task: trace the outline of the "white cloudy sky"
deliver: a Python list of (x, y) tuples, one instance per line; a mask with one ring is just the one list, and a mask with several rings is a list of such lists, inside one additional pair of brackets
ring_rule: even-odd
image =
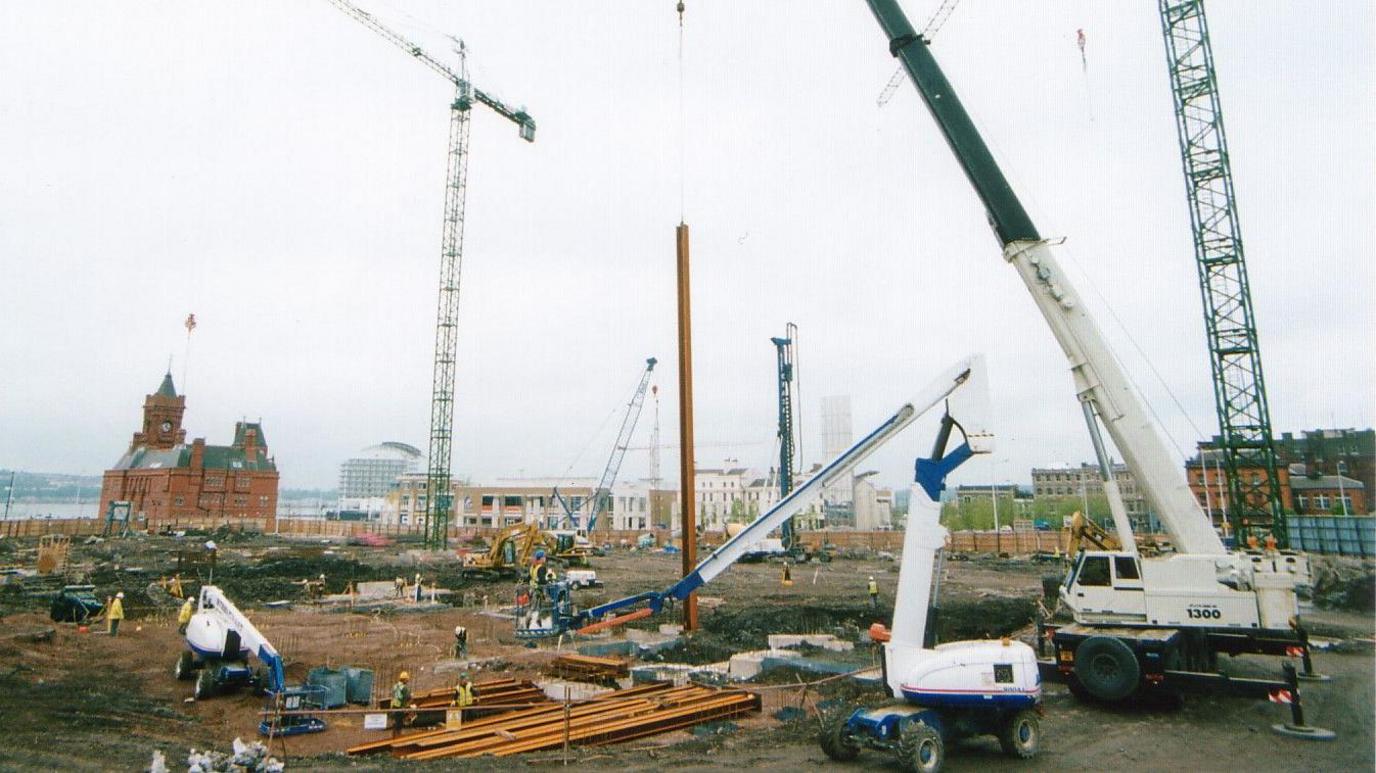
[[(332, 485), (339, 460), (385, 438), (426, 445), (449, 85), (322, 0), (226, 3), (3, 3), (0, 21), (0, 467), (96, 473), (119, 456), (168, 360), (187, 391), (189, 434), (227, 443), (236, 418), (261, 417), (287, 486)], [(685, 216), (693, 230), (697, 433), (701, 447), (698, 461), (768, 465), (775, 425), (773, 336), (799, 323), (806, 456), (815, 460), (822, 395), (851, 394), (857, 433), (965, 352), (987, 352), (1000, 450), (963, 479), (1026, 479), (1029, 465), (1086, 459), (1090, 453), (1064, 360), (987, 229), (978, 202), (908, 83), (883, 110), (874, 101), (896, 65), (862, 0), (741, 2), (689, 0), (684, 59)], [(540, 127), (533, 146), (488, 110), (474, 112), (456, 419), (455, 472), (468, 476), (596, 474), (645, 356), (657, 356), (664, 443), (677, 438), (673, 230), (680, 217), (678, 33), (672, 2), (370, 2), (366, 7), (441, 54), (449, 30), (468, 40), (475, 84), (531, 111)], [(1215, 427), (1199, 301), (1156, 3), (965, 1), (936, 38), (935, 52), (1046, 235), (1068, 237), (1066, 262), (1080, 268), (1112, 339), (1181, 448)], [(1208, 6), (1276, 429), (1372, 425), (1373, 16), (1369, 2), (1214, 1)], [(927, 439), (912, 435), (873, 460), (886, 483), (900, 484)], [(200, 321), (185, 364), (182, 319), (193, 310)], [(919, 27), (938, 0), (904, 2)], [(622, 475), (644, 475), (648, 454), (633, 452)], [(1088, 34), (1086, 76), (1074, 41), (1078, 27)], [(636, 442), (648, 438), (648, 407)]]

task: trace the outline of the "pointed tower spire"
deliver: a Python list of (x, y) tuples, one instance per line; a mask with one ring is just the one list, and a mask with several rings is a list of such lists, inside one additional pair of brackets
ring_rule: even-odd
[(165, 375), (160, 385), (155, 394), (167, 397), (177, 397), (170, 370)]

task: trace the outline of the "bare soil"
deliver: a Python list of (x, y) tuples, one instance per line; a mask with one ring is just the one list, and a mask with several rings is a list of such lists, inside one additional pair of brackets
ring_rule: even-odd
[[(171, 667), (182, 646), (172, 608), (144, 594), (147, 583), (171, 571), (180, 542), (164, 538), (138, 538), (73, 547), (74, 561), (103, 595), (124, 589), (130, 616), (118, 638), (48, 621), (45, 600), (18, 583), (0, 584), (0, 716), (6, 729), (0, 760), (3, 770), (136, 770), (146, 766), (155, 747), (176, 764), (190, 747), (227, 748), (234, 737), (255, 738), (261, 700), (243, 692), (191, 703), (191, 684), (174, 680)], [(482, 597), (495, 609), (512, 595), (509, 583), (463, 583), (453, 561), (423, 561), (404, 546), (381, 549), (261, 538), (221, 539), (217, 579), (289, 660), (288, 682), (300, 682), (315, 665), (372, 667), (380, 690), (403, 668), (411, 671), (419, 691), (449, 684), (453, 625), (468, 626), (477, 680), (494, 674), (536, 678), (554, 647), (531, 648), (514, 641), (509, 621), (483, 612)], [(1317, 633), (1344, 638), (1342, 651), (1318, 653), (1316, 666), (1335, 681), (1304, 687), (1310, 722), (1339, 732), (1335, 743), (1308, 743), (1275, 736), (1269, 727), (1288, 718), (1286, 709), (1264, 701), (1220, 696), (1189, 696), (1182, 707), (1108, 708), (1077, 703), (1060, 686), (1047, 685), (1041, 755), (1027, 763), (1001, 756), (993, 739), (971, 740), (949, 754), (948, 770), (1135, 769), (1373, 770), (1373, 638), (1376, 628), (1369, 613), (1317, 610), (1308, 619)], [(721, 604), (702, 609), (702, 631), (668, 657), (707, 661), (744, 649), (763, 648), (766, 634), (823, 631), (858, 637), (871, 621), (889, 622), (898, 566), (890, 560), (846, 560), (792, 567), (793, 586), (783, 586), (779, 564), (738, 565), (703, 591)], [(783, 771), (830, 765), (816, 745), (814, 718), (780, 721), (766, 712), (701, 736), (678, 732), (618, 747), (573, 750), (569, 761), (583, 768), (700, 770), (751, 767)], [(1050, 565), (990, 559), (946, 563), (941, 588), (943, 638), (972, 638), (1025, 632)], [(474, 605), (360, 614), (305, 604), (297, 580), (325, 573), (329, 591), (342, 591), (348, 582), (410, 576), (418, 571)], [(330, 731), (273, 743), (294, 770), (400, 770), (417, 766), (386, 759), (345, 757), (340, 750), (377, 734), (361, 730), (361, 715), (332, 716)], [(606, 586), (579, 597), (587, 604), (668, 585), (680, 571), (679, 556), (618, 552), (594, 563)], [(882, 695), (839, 682), (809, 693), (812, 701), (863, 704), (882, 702)], [(518, 765), (562, 767), (562, 753), (544, 753), (509, 761), (429, 764), (433, 767), (496, 770)], [(1275, 674), (1277, 660), (1248, 657), (1224, 663), (1231, 674)], [(32, 544), (0, 540), (0, 560), (32, 567)], [(866, 751), (850, 769), (895, 770), (893, 757)], [(864, 586), (873, 575), (881, 587), (880, 609), (872, 610)], [(29, 641), (25, 632), (56, 629), (48, 641)], [(295, 602), (289, 610), (261, 606), (278, 599)], [(651, 623), (675, 621), (667, 614)]]

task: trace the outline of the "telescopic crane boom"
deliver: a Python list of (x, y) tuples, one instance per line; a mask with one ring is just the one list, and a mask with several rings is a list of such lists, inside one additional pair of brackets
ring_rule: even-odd
[(457, 41), (458, 69), (452, 69), (419, 46), (381, 23), (373, 16), (347, 0), (328, 0), (331, 4), (407, 53), (454, 85), (456, 93), (450, 104), (450, 124), (447, 174), (433, 366), (430, 440), (427, 477), (427, 511), (425, 517), (425, 542), (427, 547), (441, 549), (446, 548), (451, 505), (451, 461), (458, 308), (462, 260), (470, 111), (474, 100), (485, 105), (503, 117), (517, 124), (520, 137), (528, 142), (534, 141), (535, 122), (524, 109), (513, 109), (495, 96), (473, 87), (467, 76), (465, 50), (461, 41)]
[[(1076, 389), (1099, 460), (1106, 489), (1115, 488), (1099, 430), (1104, 427), (1138, 480), (1148, 500), (1180, 550), (1194, 554), (1225, 554), (1224, 546), (1199, 507), (1182, 472), (1171, 457), (1093, 318), (1011, 187), (956, 94), (932, 56), (927, 42), (917, 35), (895, 0), (868, 0), (872, 10), (890, 43), (890, 51), (901, 61), (982, 202), (1006, 260), (1015, 267), (1070, 362)], [(1125, 549), (1131, 550), (1134, 543), (1125, 512), (1114, 506), (1114, 526)]]

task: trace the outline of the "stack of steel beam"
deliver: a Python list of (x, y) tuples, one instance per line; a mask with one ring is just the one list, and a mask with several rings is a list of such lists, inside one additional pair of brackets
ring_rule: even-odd
[(736, 717), (760, 711), (760, 696), (741, 690), (712, 688), (695, 685), (675, 687), (663, 682), (611, 693), (582, 703), (540, 705), (466, 722), (461, 727), (423, 732), (357, 745), (346, 750), (352, 755), (386, 752), (400, 759), (416, 760), (502, 756), (559, 748), (565, 745), (599, 745), (617, 743), (694, 726), (701, 723)]
[[(474, 683), (476, 693), (474, 706), (481, 709), (484, 705), (498, 704), (509, 707), (514, 705), (544, 703), (549, 700), (545, 692), (531, 681), (503, 678)], [(452, 686), (415, 693), (412, 699), (416, 709), (439, 709), (452, 706), (455, 696), (455, 688)], [(384, 702), (385, 707), (390, 707), (391, 703), (389, 699)]]

